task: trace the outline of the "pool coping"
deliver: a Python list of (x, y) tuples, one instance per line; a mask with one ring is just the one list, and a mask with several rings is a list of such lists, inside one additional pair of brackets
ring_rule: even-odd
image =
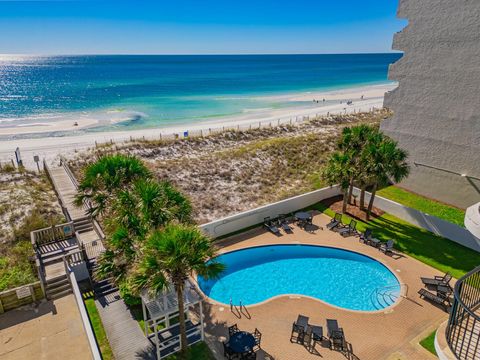
[[(354, 313), (367, 314), (387, 314), (393, 311), (394, 308), (399, 305), (406, 296), (405, 291), (405, 285), (407, 289), (408, 294), (408, 284), (401, 281), (401, 276), (399, 276), (397, 271), (393, 270), (390, 266), (386, 264), (381, 260), (375, 258), (369, 255), (361, 253), (357, 251), (349, 250), (343, 248), (325, 245), (317, 245), (299, 242), (298, 243), (290, 244), (281, 243), (242, 247), (234, 250), (228, 251), (221, 249), (217, 251), (217, 256), (249, 249), (273, 246), (311, 246), (327, 248), (350, 252), (362, 256), (364, 256), (378, 262), (391, 272), (398, 282), (400, 287), (400, 293), (398, 299), (391, 305), (382, 309), (376, 310), (356, 310), (345, 308), (331, 304), (319, 298), (301, 294), (286, 294), (276, 295), (261, 302), (249, 305), (240, 305), (244, 308), (252, 308), (262, 306), (270, 302), (280, 298), (287, 298), (291, 300), (295, 300), (303, 298), (311, 299), (317, 301), (335, 309)], [(191, 276), (199, 291), (204, 300), (212, 304), (220, 306), (230, 307), (231, 305), (217, 301), (205, 294), (201, 288), (197, 280), (198, 275), (196, 273), (195, 276)], [(239, 305), (232, 305), (238, 307)]]

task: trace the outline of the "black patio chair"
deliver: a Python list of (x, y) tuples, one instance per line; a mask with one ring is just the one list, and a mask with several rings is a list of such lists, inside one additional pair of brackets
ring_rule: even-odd
[(342, 214), (338, 213), (335, 213), (334, 218), (332, 218), (330, 222), (326, 225), (327, 229), (332, 230), (336, 228), (338, 226), (342, 224)]
[(339, 328), (337, 320), (331, 319), (327, 319), (327, 327), (328, 337), (330, 341), (330, 343), (331, 349), (335, 349), (333, 350), (339, 349), (343, 351), (345, 348), (345, 340), (344, 333), (342, 328)]
[(293, 231), (293, 229), (289, 224), (287, 220), (287, 216), (284, 214), (280, 214), (278, 218), (279, 220), (279, 225), (284, 231), (288, 233), (292, 233)]
[(438, 292), (435, 294), (431, 292), (426, 289), (421, 289), (417, 292), (420, 296), (420, 298), (424, 298), (437, 304), (443, 307), (448, 313), (448, 310), (452, 305), (449, 294)]
[(343, 228), (338, 231), (341, 236), (345, 237), (357, 234), (357, 230), (356, 229), (357, 223), (356, 221), (352, 219), (348, 226), (347, 226)]
[(241, 359), (244, 360), (256, 360), (257, 358), (257, 353), (253, 351), (251, 351), (247, 353), (241, 355)]
[(281, 235), (280, 231), (273, 221), (272, 221), (270, 217), (265, 217), (264, 220), (264, 227), (274, 234), (278, 236)]
[(387, 243), (383, 243), (381, 244), (379, 249), (386, 254), (389, 253), (393, 253), (394, 245), (394, 240), (388, 240)]
[(238, 357), (236, 353), (229, 347), (229, 344), (222, 341), (223, 348), (224, 352), (224, 357), (230, 360), (238, 359)]
[(301, 315), (298, 315), (297, 321), (293, 323), (292, 328), (290, 342), (294, 342), (302, 344), (304, 343), (305, 334), (308, 324), (308, 322), (309, 318), (305, 316)]
[(421, 278), (422, 283), (427, 286), (436, 286), (434, 287), (441, 286), (450, 286), (449, 284), (452, 278), (451, 274), (447, 272), (443, 275), (445, 276), (434, 276), (434, 278)]
[(261, 349), (261, 339), (262, 335), (260, 331), (259, 331), (256, 327), (253, 335), (255, 339), (255, 344), (253, 348), (253, 351), (257, 351)]
[(228, 328), (229, 336), (231, 336), (240, 331), (237, 325), (238, 324), (235, 324), (229, 327)]
[(366, 229), (364, 233), (362, 234), (360, 234), (359, 241), (364, 243), (367, 244), (371, 239), (373, 235), (373, 233), (371, 229)]

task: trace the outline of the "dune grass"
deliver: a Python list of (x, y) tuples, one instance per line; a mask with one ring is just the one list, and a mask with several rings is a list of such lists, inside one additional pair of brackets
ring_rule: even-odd
[(455, 207), (438, 202), (400, 188), (395, 186), (389, 186), (389, 187), (379, 190), (377, 194), (388, 199), (392, 200), (401, 204), (434, 216), (463, 227), (464, 223), (465, 211)]
[(104, 328), (93, 298), (84, 300), (86, 308), (95, 336), (98, 345), (102, 356), (103, 360), (112, 360), (114, 359), (112, 351), (105, 332)]
[(429, 335), (427, 337), (420, 341), (420, 345), (430, 352), (431, 353), (435, 355), (437, 355), (434, 344), (435, 338), (436, 330)]
[[(373, 219), (367, 223), (357, 219), (357, 229), (362, 232), (369, 228), (372, 230), (375, 237), (385, 242), (389, 239), (395, 240), (395, 248), (400, 251), (414, 258), (443, 272), (449, 272), (457, 279), (477, 266), (480, 262), (480, 254), (472, 250), (454, 242), (436, 235), (386, 213), (384, 215)], [(319, 203), (313, 207), (331, 217), (334, 217), (334, 212), (323, 203)], [(348, 223), (351, 219), (348, 215), (343, 215), (343, 221)]]

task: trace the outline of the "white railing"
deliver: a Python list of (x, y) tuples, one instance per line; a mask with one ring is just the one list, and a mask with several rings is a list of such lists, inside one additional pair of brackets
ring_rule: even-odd
[(68, 274), (70, 282), (72, 286), (74, 296), (81, 316), (82, 324), (86, 334), (89, 343), (92, 356), (93, 360), (102, 360), (102, 356), (101, 356), (95, 336), (84, 304), (82, 295), (79, 288), (74, 272), (73, 271)]

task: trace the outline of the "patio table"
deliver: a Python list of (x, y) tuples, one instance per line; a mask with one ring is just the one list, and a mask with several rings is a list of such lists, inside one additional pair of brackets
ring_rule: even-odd
[(370, 242), (372, 245), (373, 246), (377, 248), (378, 248), (381, 242), (379, 239), (373, 238), (369, 240), (371, 241)]
[(313, 217), (312, 216), (310, 213), (304, 212), (299, 212), (295, 213), (295, 217), (297, 220), (304, 221), (309, 220)]
[(236, 353), (245, 353), (253, 350), (253, 348), (255, 345), (255, 340), (254, 336), (250, 333), (245, 331), (241, 331), (232, 335), (228, 343), (229, 347)]

